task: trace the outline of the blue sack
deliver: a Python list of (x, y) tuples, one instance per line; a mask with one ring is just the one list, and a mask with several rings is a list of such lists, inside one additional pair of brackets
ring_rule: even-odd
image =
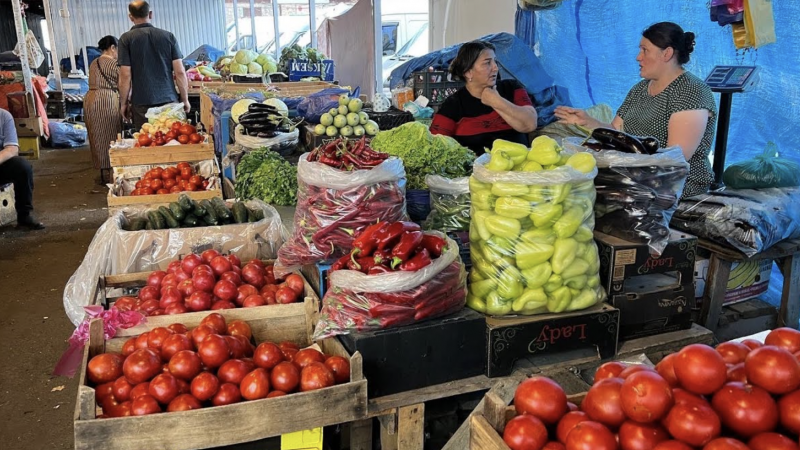
[(87, 129), (82, 125), (63, 122), (50, 121), (49, 124), (49, 129), (51, 145), (56, 148), (73, 148), (82, 146), (86, 144), (87, 136)]
[(309, 123), (319, 123), (321, 115), (327, 112), (331, 109), (339, 106), (338, 99), (341, 94), (346, 94), (350, 95), (350, 91), (343, 88), (326, 88), (319, 92), (310, 95), (298, 104), (297, 109), (298, 115), (304, 117)]

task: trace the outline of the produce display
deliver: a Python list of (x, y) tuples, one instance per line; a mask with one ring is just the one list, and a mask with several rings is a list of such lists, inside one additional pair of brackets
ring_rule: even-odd
[(211, 249), (199, 254), (192, 254), (169, 264), (166, 271), (160, 270), (152, 272), (148, 277), (146, 285), (139, 290), (137, 297), (126, 296), (118, 299), (112, 304), (118, 311), (138, 311), (147, 316), (169, 315), (211, 310), (242, 308), (279, 304), (286, 304), (302, 301), (305, 290), (305, 282), (301, 275), (289, 274), (283, 279), (277, 279), (274, 274), (272, 265), (265, 265), (261, 260), (252, 260), (243, 266), (235, 255), (224, 256), (215, 250)]
[[(272, 98), (259, 103), (251, 99), (241, 99), (232, 106), (232, 117), (237, 124), (237, 133), (260, 138), (271, 138), (283, 133), (292, 133), (303, 120), (293, 121), (288, 118), (288, 109), (284, 102), (276, 98)], [(246, 106), (246, 112), (243, 111)]]
[(337, 259), (351, 252), (356, 231), (380, 221), (389, 222), (407, 219), (405, 204), (405, 172), (401, 161), (396, 158), (389, 158), (374, 166), (358, 170), (338, 169), (322, 162), (309, 161), (310, 154), (303, 154), (299, 160), (297, 176), (298, 186), (293, 235), (278, 251), (278, 266), (290, 267)]
[(186, 162), (181, 162), (175, 166), (171, 166), (164, 168), (158, 166), (147, 171), (143, 177), (135, 183), (135, 188), (131, 193), (132, 196), (176, 193), (178, 192), (206, 190), (210, 184), (209, 180), (195, 172), (195, 168), (190, 164)]
[(359, 140), (337, 139), (316, 148), (308, 155), (308, 162), (319, 162), (333, 168), (347, 171), (358, 170), (367, 170), (380, 164), (388, 158), (389, 154), (374, 151), (367, 142), (365, 137)]
[(280, 59), (278, 65), (278, 70), (288, 76), (290, 72), (289, 64), (292, 59), (301, 60), (306, 60), (313, 64), (324, 61), (326, 57), (322, 52), (314, 48), (304, 48), (297, 44), (296, 44), (282, 48)]
[(523, 145), (496, 139), (490, 154), (483, 155), (476, 162), (473, 176), (469, 180), (471, 198), (470, 255), (473, 266), (470, 275), (470, 293), (467, 306), (490, 315), (557, 313), (580, 310), (593, 306), (603, 299), (604, 291), (600, 285), (598, 250), (593, 238), (595, 189), (592, 181), (597, 172), (592, 154), (563, 151), (552, 138), (540, 137), (534, 140), (530, 149)]
[(562, 388), (550, 379), (539, 377), (529, 379), (520, 384), (514, 396), (514, 406), (518, 415), (506, 425), (503, 438), (512, 450), (537, 450), (545, 448), (548, 431), (568, 450), (636, 450), (640, 449), (667, 450), (690, 449), (717, 450), (796, 450), (800, 428), (800, 365), (797, 358), (800, 350), (800, 331), (781, 327), (771, 332), (763, 344), (753, 340), (721, 343), (716, 349), (700, 344), (694, 344), (664, 358), (656, 367), (610, 362), (603, 365), (596, 372), (593, 385), (580, 405), (580, 410), (569, 404)]
[(165, 119), (150, 123), (145, 123), (139, 132), (133, 134), (134, 139), (136, 140), (135, 147), (149, 147), (162, 146), (174, 141), (182, 145), (191, 144), (198, 144), (204, 142), (205, 138), (203, 134), (198, 133), (196, 128), (188, 122), (174, 119)]
[(297, 176), (297, 168), (287, 161), (277, 153), (264, 148), (246, 153), (241, 159), (236, 168), (235, 193), (237, 198), (248, 199), (261, 199), (267, 204), (283, 206), (294, 206), (297, 202), (298, 183)]
[(418, 122), (409, 122), (393, 129), (379, 132), (371, 141), (372, 148), (378, 151), (387, 153), (402, 160), (407, 172), (408, 180), (408, 189), (419, 190), (428, 190), (425, 179), (427, 175), (438, 175), (448, 178), (455, 178), (469, 176), (472, 172), (472, 166), (476, 155), (469, 149), (460, 145), (452, 137), (440, 135), (432, 135), (427, 126)]
[(254, 347), (251, 329), (247, 322), (239, 320), (228, 322), (220, 314), (212, 313), (202, 319), (199, 326), (191, 330), (179, 323), (157, 328), (126, 341), (120, 353), (101, 353), (88, 360), (86, 373), (89, 381), (94, 388), (96, 401), (103, 413), (98, 418), (137, 416), (166, 412), (178, 412), (288, 395), (295, 392), (307, 392), (349, 382), (350, 366), (349, 360), (343, 357), (326, 355), (313, 348), (300, 349), (298, 345), (289, 341), (279, 343), (263, 342)]
[(469, 188), (469, 177), (463, 177), (452, 180), (435, 175), (426, 176), (426, 182), (430, 189), (430, 201), (431, 211), (422, 227), (427, 230), (435, 230), (444, 232), (463, 231), (468, 231), (470, 226), (470, 212), (471, 204)]
[(222, 78), (218, 72), (208, 65), (208, 62), (199, 62), (195, 67), (191, 68), (186, 71), (187, 79), (190, 81), (203, 81), (207, 82), (214, 81), (220, 81)]
[(260, 54), (248, 49), (237, 50), (235, 56), (228, 56), (220, 58), (214, 65), (214, 69), (218, 71), (223, 76), (228, 77), (232, 75), (261, 75), (277, 72), (277, 66), (272, 56), (268, 54)]
[(236, 201), (229, 207), (221, 198), (217, 197), (196, 201), (185, 195), (181, 195), (177, 201), (148, 211), (140, 217), (131, 218), (122, 228), (127, 231), (154, 230), (176, 228), (188, 228), (202, 226), (213, 226), (231, 224), (252, 223), (264, 218), (264, 211), (256, 208), (252, 209), (246, 207), (244, 202)]
[(412, 222), (379, 222), (367, 227), (355, 236), (351, 252), (337, 260), (331, 267), (329, 273), (329, 287), (323, 299), (323, 308), (314, 333), (314, 339), (329, 337), (354, 331), (367, 331), (405, 325), (455, 312), (463, 308), (466, 297), (466, 276), (455, 242), (437, 233), (423, 233), (418, 225)]
[(314, 133), (319, 136), (323, 136), (334, 137), (338, 136), (349, 137), (351, 136), (360, 137), (365, 135), (374, 136), (380, 131), (376, 122), (370, 120), (366, 112), (362, 111), (363, 104), (359, 98), (352, 98), (347, 94), (341, 94), (339, 98), (339, 104), (338, 108), (332, 108), (327, 112), (321, 115), (320, 120), (320, 124), (315, 125)]

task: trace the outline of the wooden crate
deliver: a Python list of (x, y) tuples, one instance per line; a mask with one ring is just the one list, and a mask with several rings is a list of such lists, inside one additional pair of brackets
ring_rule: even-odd
[(177, 201), (180, 195), (185, 194), (196, 201), (218, 197), (222, 198), (222, 191), (218, 188), (201, 191), (188, 191), (176, 193), (133, 196), (119, 196), (113, 195), (110, 191), (107, 197), (108, 205), (109, 215), (127, 206), (146, 206), (154, 208), (161, 206), (166, 206), (170, 203)]
[(119, 167), (137, 165), (145, 165), (176, 164), (180, 162), (196, 162), (215, 159), (214, 147), (213, 143), (201, 143), (203, 144), (170, 145), (155, 147), (149, 147), (122, 149), (110, 149), (109, 154), (110, 162), (112, 167)]
[[(126, 339), (120, 337), (104, 342), (102, 321), (94, 320), (90, 325), (90, 338), (84, 351), (74, 416), (74, 431), (75, 449), (132, 450), (157, 448), (175, 450), (209, 448), (248, 442), (308, 429), (358, 420), (366, 417), (367, 403), (366, 381), (363, 377), (360, 353), (349, 354), (336, 338), (317, 342), (325, 353), (349, 358), (351, 367), (350, 382), (314, 391), (183, 412), (162, 413), (144, 416), (97, 419), (98, 410), (96, 406), (95, 391), (88, 383), (86, 372), (87, 363), (94, 356), (105, 351), (120, 351)], [(291, 340), (303, 346), (310, 345), (310, 319), (303, 315), (279, 320), (275, 318), (246, 319), (252, 330), (255, 342)]]
[[(219, 313), (228, 320), (250, 320), (273, 319), (279, 322), (279, 319), (293, 320), (294, 316), (309, 316), (308, 324), (310, 328), (316, 322), (320, 303), (320, 298), (301, 272), (304, 283), (304, 302), (300, 303), (268, 305), (258, 307), (227, 309), (213, 311)], [(151, 272), (138, 272), (129, 274), (113, 275), (108, 275), (99, 278), (92, 304), (110, 307), (116, 299), (108, 296), (108, 289), (142, 287), (146, 285), (147, 279)], [(145, 322), (135, 327), (119, 331), (117, 335), (122, 337), (138, 335), (153, 328), (160, 327), (165, 327), (172, 323), (179, 322), (189, 327), (197, 326), (203, 318), (212, 311), (201, 311), (172, 315), (154, 316), (148, 317)], [(309, 327), (308, 334), (312, 333)]]

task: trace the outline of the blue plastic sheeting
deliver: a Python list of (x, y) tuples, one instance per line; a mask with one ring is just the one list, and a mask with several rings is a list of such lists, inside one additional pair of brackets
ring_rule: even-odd
[(210, 45), (204, 44), (199, 47), (191, 53), (183, 58), (184, 63), (194, 66), (199, 62), (205, 61), (216, 62), (221, 57), (226, 55), (225, 50), (220, 50)]
[[(102, 54), (98, 47), (86, 47), (88, 58), (88, 63), (90, 66), (93, 61)], [(76, 64), (79, 70), (83, 71), (84, 74), (88, 75), (88, 70), (84, 67), (83, 49), (81, 49), (78, 55), (75, 56)], [(61, 59), (60, 64), (62, 71), (66, 72), (70, 72), (71, 68), (71, 62), (68, 56), (65, 58)]]
[(536, 16), (534, 11), (532, 10), (521, 9), (518, 4), (515, 16), (515, 35), (532, 48), (535, 44), (536, 35), (535, 30)]
[(800, 135), (800, 88), (797, 83), (800, 64), (800, 29), (793, 22), (800, 14), (800, 2), (772, 2), (776, 27), (777, 43), (754, 50), (736, 52), (729, 27), (722, 27), (711, 21), (707, 1), (594, 1), (576, 0), (564, 3), (555, 10), (537, 12), (536, 28), (541, 63), (545, 71), (554, 77), (557, 84), (568, 87), (573, 104), (578, 107), (587, 107), (599, 103), (607, 103), (616, 111), (629, 90), (639, 79), (636, 58), (642, 31), (651, 24), (661, 21), (671, 21), (696, 34), (696, 48), (686, 69), (704, 79), (716, 65), (755, 65), (760, 67), (760, 80), (753, 90), (742, 94), (734, 94), (726, 164), (735, 163), (761, 153), (769, 140), (776, 143), (782, 156), (800, 162), (798, 139)]
[(73, 123), (51, 121), (48, 125), (51, 145), (56, 148), (73, 148), (85, 145), (87, 138), (87, 131), (85, 127), (77, 128)]
[[(533, 102), (538, 114), (538, 126), (541, 127), (555, 121), (553, 114), (555, 107), (561, 105), (571, 105), (569, 91), (561, 86), (554, 85), (554, 80), (543, 67), (529, 45), (514, 35), (507, 33), (498, 33), (485, 36), (480, 39), (493, 43), (496, 48), (496, 56), (500, 71), (500, 79), (515, 79), (524, 85), (529, 94), (533, 97)], [(429, 67), (439, 70), (446, 70), (451, 62), (455, 57), (461, 44), (457, 44), (408, 61), (391, 72), (390, 86), (394, 87), (405, 84), (407, 80), (411, 79), (414, 72), (425, 70)]]

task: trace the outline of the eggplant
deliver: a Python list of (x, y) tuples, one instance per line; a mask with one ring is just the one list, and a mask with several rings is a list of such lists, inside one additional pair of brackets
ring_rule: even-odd
[(248, 106), (248, 112), (267, 112), (275, 114), (279, 114), (279, 111), (273, 106), (261, 103), (253, 103)]
[(649, 154), (654, 154), (658, 152), (660, 145), (657, 139), (653, 137), (649, 136), (643, 137), (636, 137), (642, 143)]
[(603, 144), (613, 146), (616, 150), (628, 153), (641, 154), (651, 154), (645, 147), (644, 144), (635, 137), (620, 131), (606, 128), (597, 128), (592, 131), (591, 137)]

